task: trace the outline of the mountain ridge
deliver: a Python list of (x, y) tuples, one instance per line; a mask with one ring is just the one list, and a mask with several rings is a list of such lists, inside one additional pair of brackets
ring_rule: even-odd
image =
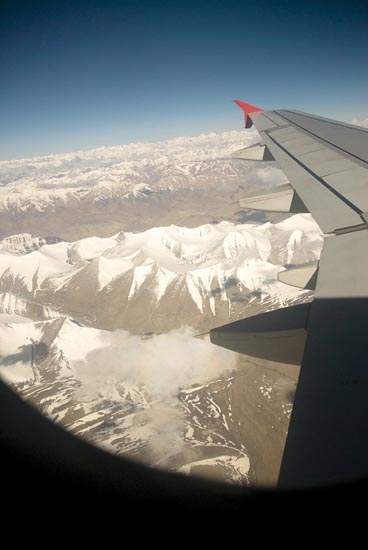
[[(200, 330), (244, 315), (267, 305), (268, 309), (302, 299), (303, 293), (278, 281), (277, 274), (286, 265), (318, 260), (322, 244), (322, 234), (310, 215), (297, 215), (277, 224), (235, 224), (227, 222), (191, 228), (174, 226), (155, 228), (138, 233), (120, 232), (108, 238), (91, 237), (73, 242), (62, 241), (51, 245), (44, 244), (32, 252), (15, 255), (0, 253), (0, 305), (5, 313), (19, 313), (32, 317), (32, 303), (42, 305), (97, 327), (106, 329), (125, 328), (134, 332), (162, 332), (188, 324)], [(11, 294), (30, 303), (29, 307), (11, 310)]]

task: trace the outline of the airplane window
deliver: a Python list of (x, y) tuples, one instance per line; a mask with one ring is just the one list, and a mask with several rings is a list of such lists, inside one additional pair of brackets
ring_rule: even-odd
[[(0, 378), (24, 399), (68, 432), (119, 457), (125, 457), (157, 469), (241, 486), (277, 486), (306, 339), (311, 304), (319, 276), (319, 260), (328, 234), (330, 243), (346, 234), (365, 239), (367, 203), (362, 189), (366, 183), (366, 130), (351, 129), (350, 123), (366, 125), (362, 104), (339, 124), (343, 130), (338, 136), (331, 121), (296, 111), (272, 111), (273, 103), (286, 103), (339, 118), (321, 88), (319, 106), (305, 100), (305, 66), (282, 41), (275, 46), (278, 59), (289, 59), (288, 71), (298, 80), (293, 98), (288, 83), (273, 98), (266, 76), (271, 48), (253, 48), (260, 42), (258, 25), (239, 23), (221, 3), (189, 20), (177, 6), (149, 8), (145, 18), (129, 1), (124, 9), (107, 2), (103, 9), (94, 3), (84, 12), (50, 7), (40, 12), (36, 2), (17, 15), (14, 6), (6, 7), (0, 29), (3, 45), (2, 125), (0, 169)], [(333, 89), (343, 61), (338, 45), (334, 53), (339, 64), (323, 58), (324, 47), (316, 45), (324, 73), (328, 68)], [(260, 103), (271, 103), (270, 112), (236, 99), (244, 114), (229, 101), (249, 88), (250, 101), (263, 88)], [(239, 77), (239, 43), (258, 57), (247, 73)], [(307, 31), (312, 34), (332, 18), (320, 9)], [(229, 39), (226, 63), (217, 39), (221, 21)], [(355, 275), (356, 298), (366, 291), (363, 275)], [(348, 241), (343, 252), (364, 249), (365, 241)], [(338, 275), (341, 266), (332, 252), (331, 271)], [(180, 23), (182, 16), (193, 40), (190, 45)], [(335, 286), (337, 295), (350, 290), (345, 274), (343, 288)], [(261, 19), (269, 37), (273, 18)], [(321, 285), (320, 296), (330, 299), (328, 284)], [(249, 74), (260, 77), (261, 84), (251, 83)], [(314, 39), (301, 32), (305, 45)], [(298, 22), (299, 15), (291, 11), (288, 17)], [(280, 20), (290, 33), (280, 7)], [(345, 182), (357, 181), (352, 192)], [(353, 38), (359, 40), (359, 20)]]

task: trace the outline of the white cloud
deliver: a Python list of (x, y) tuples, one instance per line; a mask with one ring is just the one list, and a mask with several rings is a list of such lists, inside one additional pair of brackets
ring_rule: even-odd
[(155, 336), (151, 338), (143, 339), (120, 329), (106, 336), (106, 346), (92, 351), (87, 354), (85, 361), (77, 361), (73, 366), (76, 376), (82, 383), (79, 393), (92, 398), (105, 394), (110, 395), (113, 388), (120, 384), (130, 384), (136, 387), (143, 386), (152, 399), (166, 400), (175, 397), (180, 389), (196, 384), (202, 384), (214, 379), (226, 371), (235, 369), (236, 358), (235, 354), (210, 343), (208, 339), (204, 340), (195, 337), (192, 329), (187, 329)]
[(352, 124), (365, 127), (368, 127), (368, 118), (364, 119), (358, 119), (354, 118), (352, 121)]
[(74, 396), (80, 401), (92, 405), (101, 400), (111, 400), (123, 403), (122, 388), (134, 400), (137, 407), (132, 427), (125, 430), (132, 439), (144, 441), (151, 454), (150, 463), (158, 465), (168, 456), (185, 451), (185, 442), (184, 435), (186, 418), (184, 408), (179, 405), (178, 394), (181, 389), (203, 384), (229, 373), (236, 367), (237, 358), (236, 354), (211, 344), (208, 338), (204, 339), (195, 338), (193, 330), (189, 328), (144, 339), (121, 330), (106, 334), (106, 346), (89, 352), (84, 360), (72, 362), (72, 368), (81, 384)]

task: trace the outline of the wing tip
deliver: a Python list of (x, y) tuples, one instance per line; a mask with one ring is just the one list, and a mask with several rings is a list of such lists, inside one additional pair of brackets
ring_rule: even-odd
[(254, 105), (250, 104), (238, 99), (234, 99), (233, 102), (236, 104), (243, 110), (244, 114), (245, 128), (249, 128), (254, 124), (249, 116), (250, 113), (256, 112), (263, 111), (263, 109)]

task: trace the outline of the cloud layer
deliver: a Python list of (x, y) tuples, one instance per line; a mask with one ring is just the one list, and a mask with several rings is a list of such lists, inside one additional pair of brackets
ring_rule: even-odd
[(132, 335), (126, 331), (120, 330), (105, 334), (106, 346), (88, 353), (84, 361), (77, 361), (73, 366), (77, 377), (82, 384), (78, 394), (88, 399), (94, 399), (100, 396), (110, 396), (119, 384), (131, 385), (137, 388), (144, 387), (151, 400), (159, 400), (166, 401), (176, 397), (180, 389), (189, 387), (195, 384), (202, 384), (214, 379), (218, 376), (235, 368), (236, 360), (236, 354), (211, 344), (208, 339), (196, 338), (192, 329), (186, 329), (156, 336), (145, 339)]

